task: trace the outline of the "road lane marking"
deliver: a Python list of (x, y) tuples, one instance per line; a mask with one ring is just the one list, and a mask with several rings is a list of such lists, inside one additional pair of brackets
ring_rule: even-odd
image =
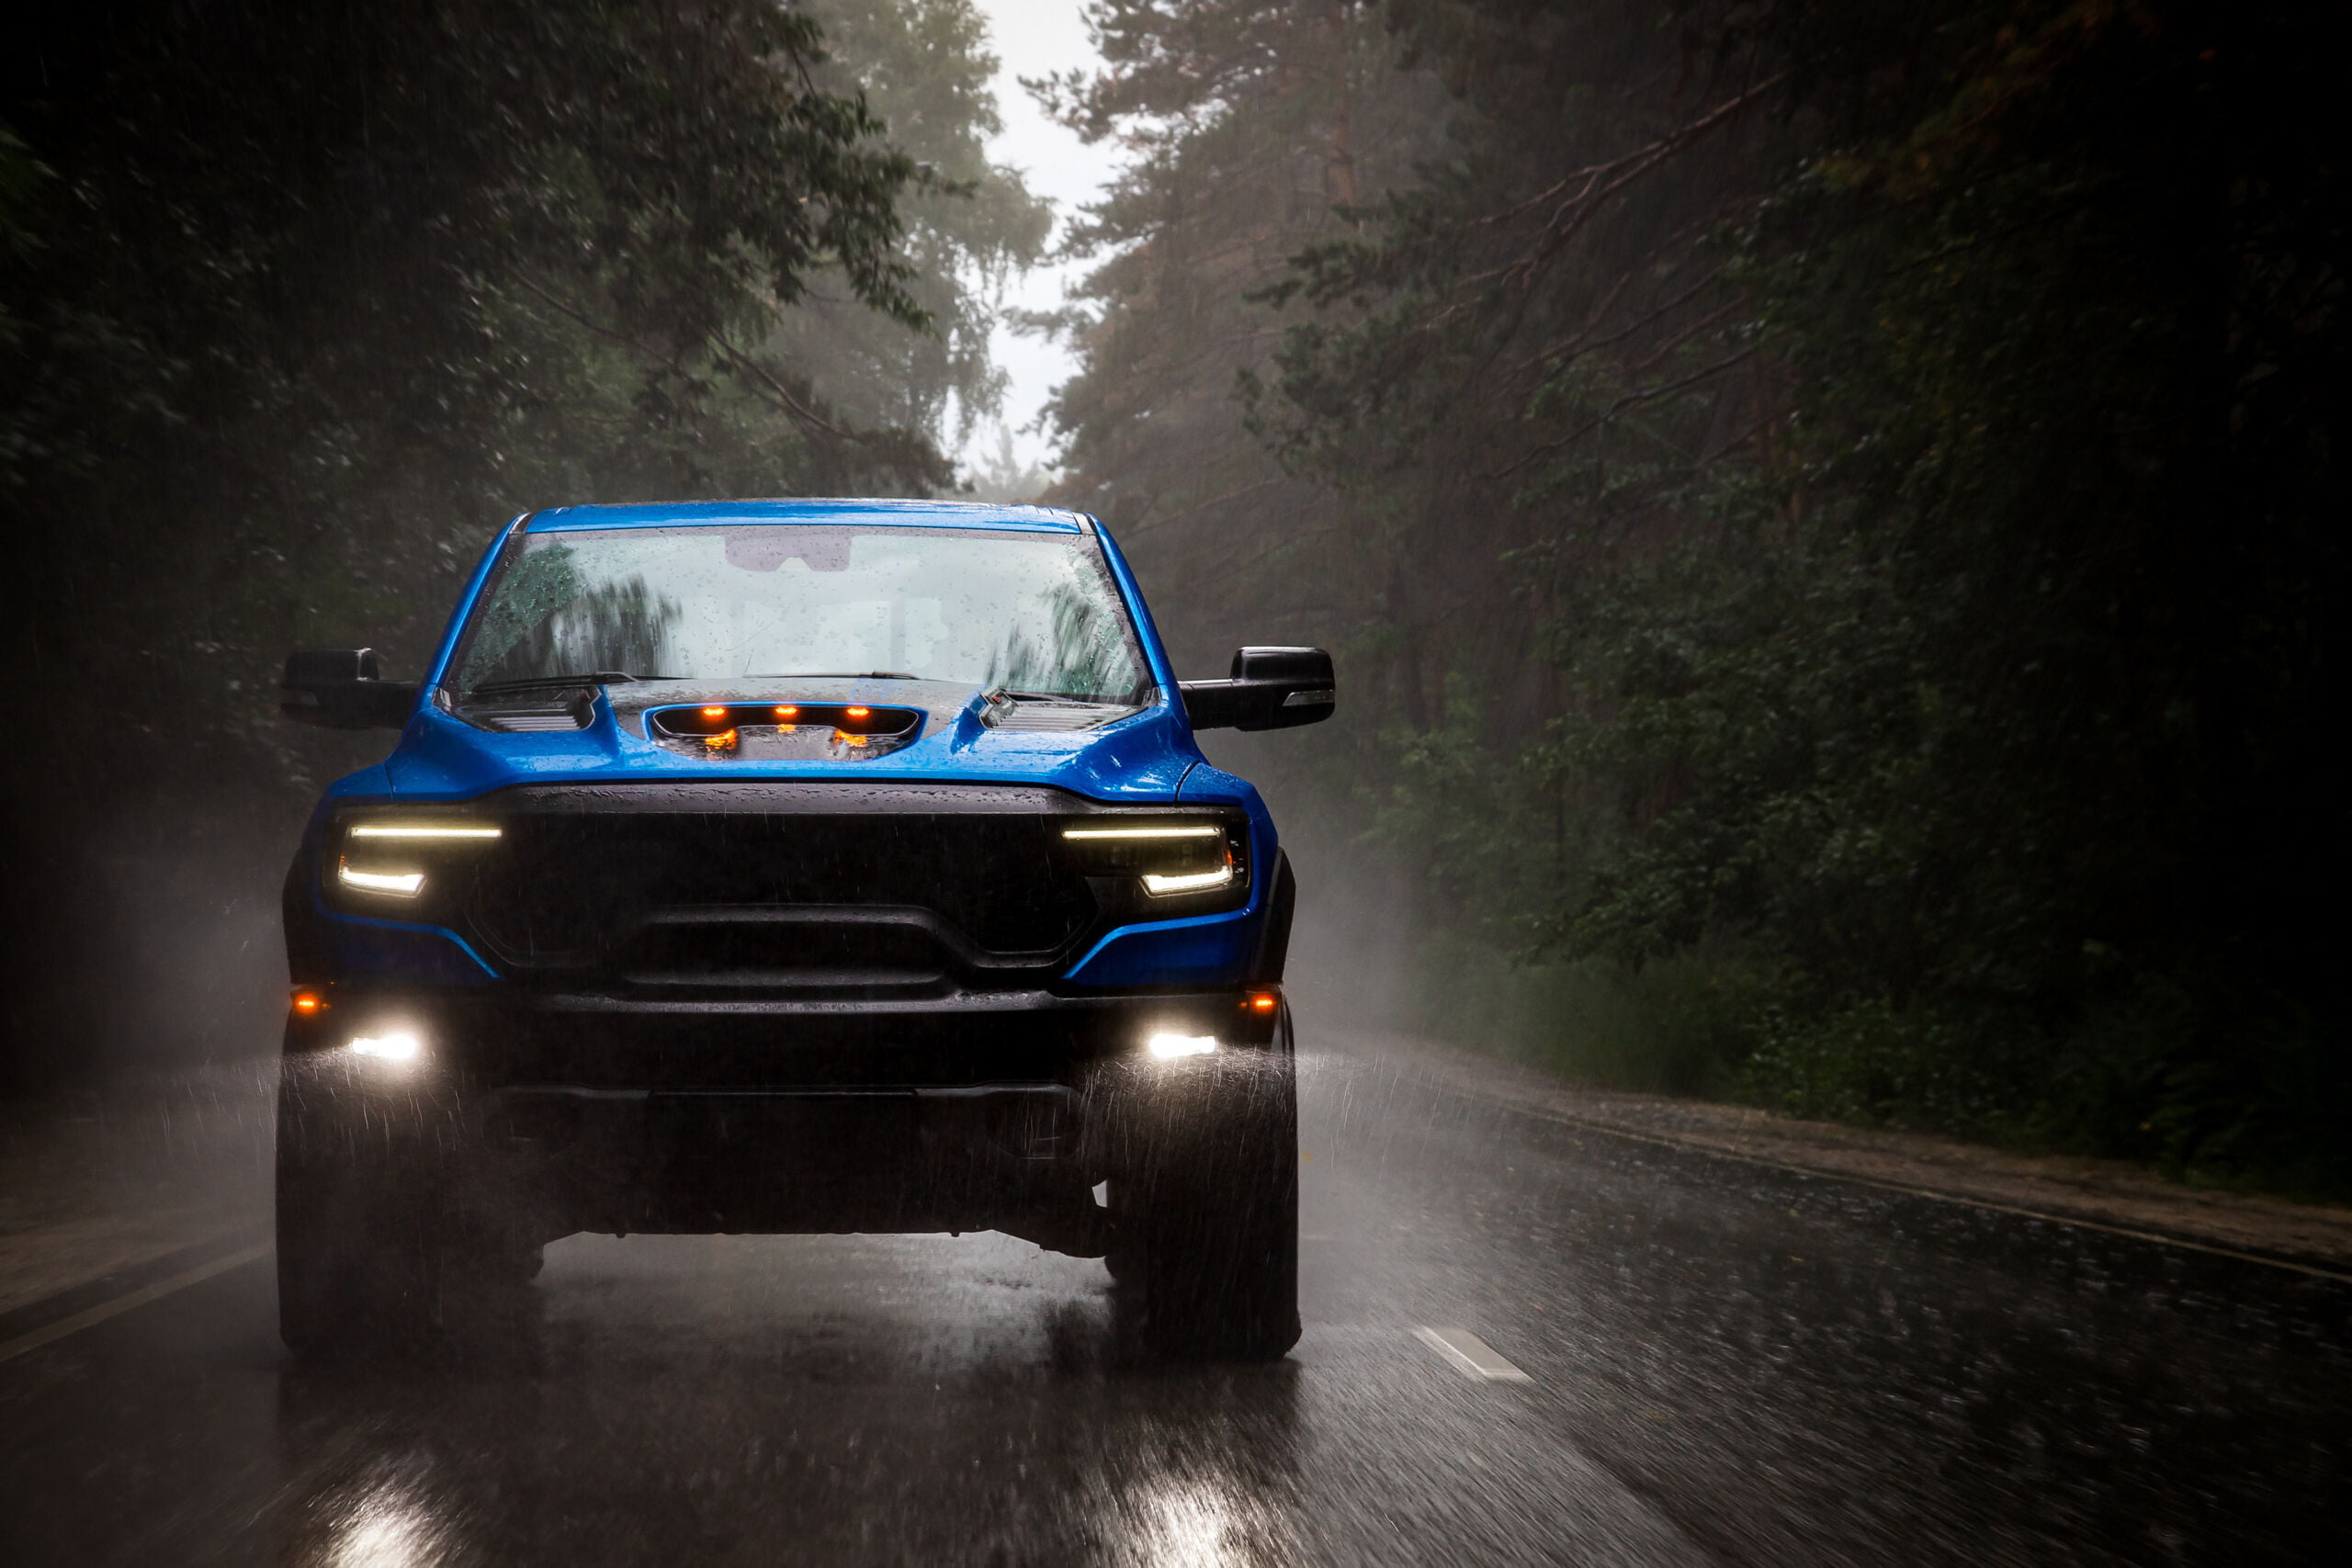
[(1859, 1175), (1826, 1167), (1781, 1161), (1695, 1140), (1632, 1130), (1561, 1112), (1542, 1110), (1490, 1095), (1454, 1089), (1459, 1098), (1553, 1124), (1810, 1178), (1865, 1187), (2116, 1235), (2343, 1282), (2352, 1282), (2352, 1272), (2201, 1242), (2159, 1231), (2140, 1229), (2059, 1213), (2014, 1205), (1899, 1180)]
[(1478, 1337), (1464, 1329), (1422, 1326), (1416, 1329), (1416, 1336), (1438, 1350), (1448, 1361), (1465, 1374), (1480, 1381), (1519, 1382), (1532, 1382), (1529, 1374), (1496, 1352)]
[(272, 1244), (263, 1243), (244, 1247), (205, 1264), (65, 1317), (0, 1344), (0, 1363), (107, 1320), (266, 1257), (273, 1251)]

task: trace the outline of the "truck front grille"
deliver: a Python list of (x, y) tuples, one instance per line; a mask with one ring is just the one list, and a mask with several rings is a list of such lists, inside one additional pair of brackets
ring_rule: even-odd
[(483, 864), (464, 904), (464, 925), (514, 978), (662, 994), (774, 993), (861, 996), (1038, 984), (1060, 966), (1096, 919), (1097, 906), (1084, 875), (1057, 866), (1050, 846), (1059, 823), (1088, 805), (1055, 791), (962, 786), (735, 784), (516, 789), (488, 802), (505, 830), (499, 855)]

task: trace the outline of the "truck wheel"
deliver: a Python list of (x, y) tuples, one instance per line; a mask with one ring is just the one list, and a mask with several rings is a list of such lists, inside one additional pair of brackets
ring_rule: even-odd
[(1122, 1228), (1130, 1232), (1115, 1254), (1122, 1292), (1132, 1288), (1140, 1299), (1142, 1337), (1150, 1349), (1166, 1356), (1246, 1360), (1277, 1360), (1295, 1344), (1301, 1333), (1296, 1300), (1298, 1158), (1295, 1069), (1287, 1050), (1182, 1064), (1193, 1069), (1155, 1111), (1142, 1142), (1142, 1169), (1123, 1198)]
[(431, 1320), (433, 1248), (393, 1150), (298, 1095), (285, 1093), (281, 1098), (277, 1170), (277, 1258), (281, 1338), (297, 1356), (315, 1359), (363, 1359), (422, 1342)]
[(466, 1220), (440, 1176), (424, 1158), (424, 1144), (388, 1129), (382, 1117), (355, 1117), (334, 1095), (288, 1087), (281, 1090), (277, 1168), (277, 1262), (281, 1339), (298, 1358), (317, 1360), (363, 1359), (470, 1344), (504, 1325), (522, 1286), (525, 1254)]

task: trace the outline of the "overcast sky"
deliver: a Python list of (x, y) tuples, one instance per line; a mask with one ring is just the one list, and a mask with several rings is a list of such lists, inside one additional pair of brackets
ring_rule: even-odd
[[(1115, 149), (1107, 142), (1090, 147), (1043, 116), (1017, 79), (1099, 63), (1080, 15), (1082, 0), (975, 0), (989, 22), (993, 48), (1001, 63), (995, 88), (1005, 130), (990, 148), (993, 161), (1023, 170), (1032, 190), (1057, 202), (1057, 242), (1064, 222), (1107, 182), (1116, 163)], [(1040, 434), (1025, 433), (1054, 385), (1070, 375), (1071, 359), (1059, 345), (1011, 335), (1000, 327), (994, 338), (994, 355), (1012, 378), (1002, 414), (1023, 460), (1043, 456), (1046, 441)], [(1010, 305), (1046, 310), (1063, 303), (1063, 282), (1082, 269), (1044, 265), (1014, 284)], [(977, 433), (967, 461), (996, 447), (993, 427)]]

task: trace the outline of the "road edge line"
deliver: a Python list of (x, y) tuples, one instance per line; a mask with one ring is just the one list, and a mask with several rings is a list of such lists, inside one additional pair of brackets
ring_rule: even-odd
[(2138, 1229), (2052, 1211), (2032, 1209), (1951, 1192), (1931, 1187), (1768, 1158), (1707, 1143), (1653, 1133), (1634, 1131), (1605, 1122), (1521, 1104), (1492, 1095), (1456, 1089), (1464, 1098), (1555, 1124), (1811, 1178), (1842, 1182), (2108, 1234), (2298, 1273), (2352, 1285), (2352, 1272), (2222, 1247), (2155, 1231)]
[(69, 1315), (0, 1343), (1, 1363), (214, 1277), (258, 1260), (275, 1250), (271, 1243), (258, 1243)]

